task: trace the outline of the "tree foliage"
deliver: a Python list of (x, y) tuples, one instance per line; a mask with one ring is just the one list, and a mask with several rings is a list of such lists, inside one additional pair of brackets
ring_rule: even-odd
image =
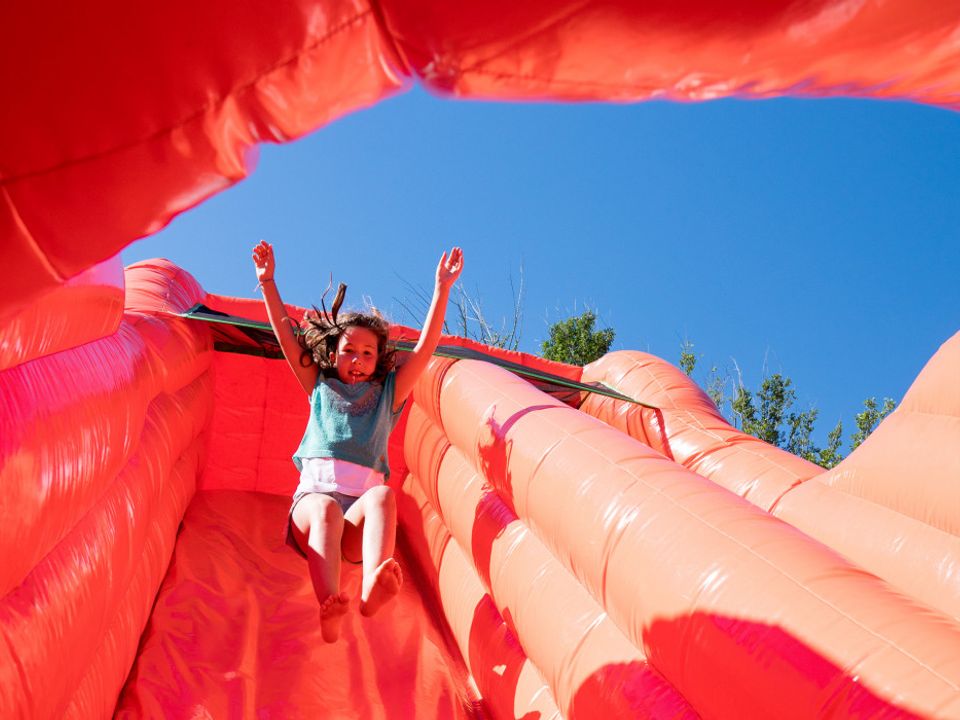
[(784, 443), (784, 433), (782, 429), (786, 412), (793, 404), (795, 397), (791, 379), (775, 374), (764, 378), (758, 391), (754, 394), (741, 383), (737, 387), (730, 406), (741, 430), (774, 445), (781, 447)]
[[(730, 384), (730, 377), (714, 365), (710, 370), (706, 383), (705, 390), (718, 409), (722, 409), (728, 400), (727, 388)], [(688, 339), (682, 341), (679, 362), (679, 366), (688, 377), (692, 377), (698, 361), (698, 357), (694, 351), (694, 343)]]
[[(779, 373), (764, 376), (757, 390), (752, 391), (745, 386), (740, 375), (733, 385), (732, 397), (726, 398), (727, 379), (712, 367), (706, 390), (722, 413), (726, 400), (731, 414), (731, 423), (744, 432), (828, 469), (837, 465), (845, 456), (841, 453), (843, 426), (840, 420), (826, 436), (826, 443), (822, 448), (816, 445), (813, 438), (819, 411), (814, 406), (804, 410), (794, 410), (797, 395), (791, 379)], [(864, 400), (864, 410), (855, 416), (856, 429), (850, 438), (850, 451), (856, 449), (887, 415), (895, 409), (897, 402), (887, 397), (879, 407), (875, 397)], [(697, 356), (692, 352), (693, 345), (688, 339), (681, 344), (679, 366), (691, 378), (697, 362)]]
[(843, 459), (843, 455), (839, 451), (842, 441), (842, 434), (843, 430), (842, 421), (838, 420), (836, 426), (827, 434), (827, 445), (819, 450), (819, 459), (813, 461), (827, 469), (834, 467)]
[(549, 338), (542, 343), (542, 356), (547, 359), (581, 366), (600, 358), (607, 353), (615, 337), (615, 331), (611, 328), (594, 329), (597, 319), (595, 312), (589, 309), (580, 314), (555, 323), (549, 328)]
[(697, 357), (693, 351), (694, 345), (689, 339), (685, 339), (681, 345), (681, 349), (679, 361), (679, 366), (688, 377), (692, 376), (697, 361)]
[(851, 451), (855, 449), (870, 435), (879, 423), (895, 409), (897, 403), (889, 398), (885, 398), (881, 407), (877, 407), (876, 397), (869, 397), (864, 402), (864, 410), (856, 415), (855, 420), (857, 428), (851, 439)]

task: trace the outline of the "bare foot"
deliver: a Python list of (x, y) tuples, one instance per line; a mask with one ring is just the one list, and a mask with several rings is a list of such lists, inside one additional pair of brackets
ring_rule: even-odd
[(392, 558), (388, 558), (376, 568), (370, 576), (364, 578), (360, 606), (361, 615), (368, 617), (373, 615), (399, 591), (403, 581), (401, 569), (397, 561)]
[(322, 602), (320, 607), (321, 627), (321, 633), (324, 640), (329, 643), (333, 643), (339, 638), (340, 626), (342, 619), (348, 608), (349, 597), (345, 594), (341, 593), (336, 595), (332, 595), (328, 597)]

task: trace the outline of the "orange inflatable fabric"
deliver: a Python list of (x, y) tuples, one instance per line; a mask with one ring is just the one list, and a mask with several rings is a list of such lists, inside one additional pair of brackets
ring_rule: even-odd
[[(282, 361), (218, 350), (210, 326), (178, 315), (199, 302), (231, 314), (263, 320), (261, 302), (209, 295), (187, 271), (159, 259), (123, 269), (116, 252), (249, 172), (257, 142), (287, 141), (419, 81), (435, 91), (463, 97), (618, 101), (847, 94), (960, 107), (960, 10), (952, 3), (898, 0), (755, 2), (465, 2), (318, 0), (137, 4), (107, 0), (88, 7), (9, 3), (0, 8), (0, 74), (8, 99), (0, 116), (0, 259), (8, 272), (0, 299), (0, 717), (331, 718), (960, 717), (960, 333), (944, 343), (893, 413), (861, 447), (828, 472), (735, 431), (681, 371), (648, 354), (620, 351), (581, 369), (474, 345), (488, 356), (585, 383), (601, 383), (632, 400), (571, 392), (558, 399), (490, 362), (436, 358), (420, 381), (391, 440), (390, 459), (400, 510), (399, 554), (407, 579), (399, 599), (371, 621), (351, 612), (339, 644), (322, 644), (305, 566), (281, 540), (288, 497), (297, 480), (289, 458), (306, 421), (304, 397)], [(360, 580), (350, 568), (344, 580), (353, 596)]]

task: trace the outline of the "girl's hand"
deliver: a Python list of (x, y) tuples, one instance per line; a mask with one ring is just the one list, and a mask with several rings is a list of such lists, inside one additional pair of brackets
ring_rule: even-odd
[(260, 282), (272, 281), (274, 277), (275, 261), (272, 246), (262, 239), (253, 249), (252, 258), (255, 264), (257, 277)]
[(449, 256), (444, 252), (437, 267), (436, 280), (438, 288), (443, 288), (448, 289), (454, 284), (461, 274), (463, 267), (463, 256), (461, 248), (455, 247), (450, 251)]

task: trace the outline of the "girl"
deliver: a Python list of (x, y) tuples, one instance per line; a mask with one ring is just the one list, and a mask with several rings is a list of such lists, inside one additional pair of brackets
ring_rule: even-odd
[(335, 642), (350, 598), (340, 591), (340, 554), (349, 562), (363, 562), (360, 614), (370, 617), (397, 593), (403, 580), (400, 567), (393, 557), (396, 525), (396, 506), (393, 491), (384, 483), (389, 471), (386, 461), (387, 439), (413, 386), (439, 342), (449, 291), (463, 269), (462, 251), (458, 246), (443, 254), (437, 268), (433, 298), (418, 343), (406, 363), (394, 372), (391, 351), (387, 348), (388, 324), (378, 313), (350, 313), (337, 317), (346, 286), (340, 286), (329, 315), (318, 314), (307, 319), (302, 346), (287, 316), (274, 280), (275, 263), (272, 246), (263, 240), (253, 250), (253, 258), (271, 324), (288, 363), (310, 400), (310, 420), (293, 460), (301, 473), (288, 518), (288, 542), (306, 558), (320, 609), (322, 637), (328, 642)]

